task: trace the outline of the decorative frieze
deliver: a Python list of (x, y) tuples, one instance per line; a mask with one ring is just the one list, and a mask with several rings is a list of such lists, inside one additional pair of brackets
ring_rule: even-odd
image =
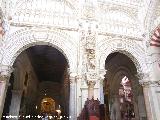
[[(42, 0), (30, 0), (32, 1), (28, 1), (16, 3), (15, 4), (12, 8), (9, 8), (13, 10), (8, 12), (13, 15), (12, 16), (13, 19), (11, 20), (12, 24), (18, 24), (20, 25), (25, 24), (36, 25), (40, 24), (41, 25), (52, 26), (53, 24), (59, 26), (63, 26), (68, 27), (72, 26), (73, 27), (77, 26), (76, 18), (77, 14), (77, 13), (74, 7), (71, 3), (65, 0), (61, 1), (56, 1), (46, 0), (40, 1)], [(11, 1), (7, 4), (13, 4)]]

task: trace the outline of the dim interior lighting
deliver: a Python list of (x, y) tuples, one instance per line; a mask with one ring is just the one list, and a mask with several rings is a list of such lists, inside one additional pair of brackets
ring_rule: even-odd
[(61, 114), (60, 105), (58, 105), (58, 109), (56, 111), (58, 114), (58, 119), (61, 119)]
[(36, 104), (36, 108), (37, 110), (37, 106)]
[(58, 109), (55, 111), (59, 114), (62, 112), (60, 111), (62, 110)]
[(46, 97), (46, 92), (45, 95)]

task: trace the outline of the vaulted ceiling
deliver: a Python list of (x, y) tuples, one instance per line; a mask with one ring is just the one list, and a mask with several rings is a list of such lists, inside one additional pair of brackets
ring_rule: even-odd
[(65, 58), (61, 52), (54, 48), (49, 46), (43, 45), (36, 45), (38, 46), (29, 47), (31, 48), (27, 49), (27, 53), (31, 62), (32, 65), (39, 80), (40, 81), (46, 81), (61, 82), (61, 80), (63, 76), (65, 67), (66, 67), (67, 63)]

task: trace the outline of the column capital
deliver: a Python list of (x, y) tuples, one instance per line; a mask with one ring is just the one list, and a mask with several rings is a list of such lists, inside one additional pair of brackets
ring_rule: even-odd
[(4, 65), (0, 65), (0, 81), (8, 80), (9, 79), (12, 72), (13, 72), (13, 68), (10, 66)]
[(139, 73), (141, 72), (137, 73), (136, 75), (140, 80), (144, 80), (149, 79), (150, 75), (149, 73)]
[(99, 79), (103, 79), (104, 80), (106, 72), (108, 71), (104, 69), (100, 69), (99, 72)]
[(94, 87), (96, 83), (96, 81), (87, 81), (88, 88), (89, 87), (94, 88)]
[(76, 82), (76, 80), (77, 74), (72, 72), (69, 74), (70, 84), (72, 84)]

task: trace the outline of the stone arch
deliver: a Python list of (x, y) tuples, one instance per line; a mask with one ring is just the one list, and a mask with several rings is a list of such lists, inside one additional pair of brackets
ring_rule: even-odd
[(46, 45), (51, 46), (59, 50), (65, 57), (69, 65), (70, 69), (70, 71), (73, 71), (74, 73), (76, 66), (76, 62), (77, 46), (76, 44), (72, 42), (72, 38), (64, 32), (56, 30), (49, 31), (43, 30), (37, 29), (39, 30), (29, 29), (24, 29), (17, 31), (9, 36), (4, 42), (4, 47), (0, 49), (3, 51), (2, 57), (1, 64), (4, 65), (12, 66), (17, 56), (23, 51), (28, 48), (32, 46), (39, 45)]
[(107, 39), (105, 39), (101, 41), (98, 45), (99, 52), (100, 56), (98, 56), (99, 58), (99, 65), (100, 69), (104, 69), (105, 67), (105, 61), (108, 55), (115, 52), (119, 52), (122, 53), (127, 56), (132, 60), (135, 65), (137, 69), (137, 72), (140, 73), (146, 73), (147, 67), (145, 63), (145, 52), (137, 43), (132, 40), (125, 39), (121, 38), (112, 38), (110, 39), (105, 40)]

